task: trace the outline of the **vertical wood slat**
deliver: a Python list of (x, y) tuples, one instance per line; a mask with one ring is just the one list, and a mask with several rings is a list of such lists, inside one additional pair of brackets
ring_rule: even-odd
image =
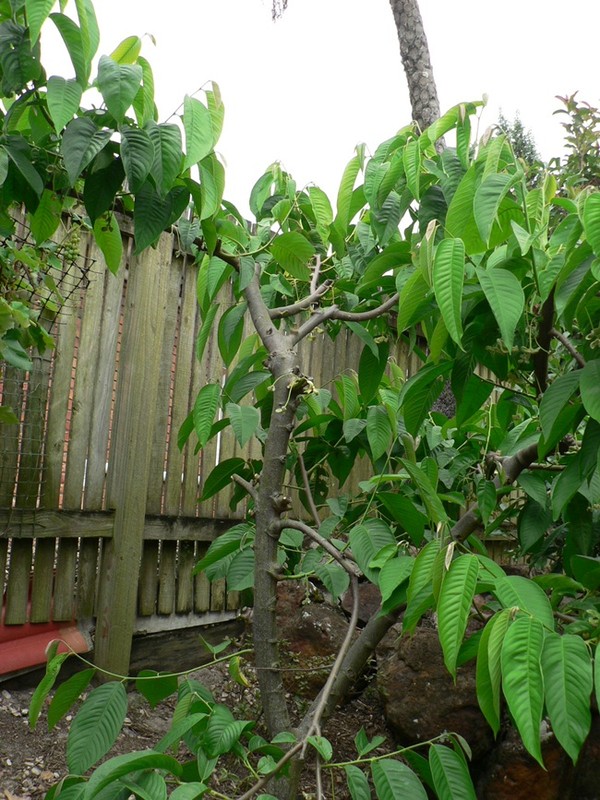
[[(124, 289), (128, 243), (127, 238), (124, 243), (124, 252), (118, 274), (114, 275), (106, 270), (101, 322), (101, 327), (98, 331), (98, 354), (96, 371), (94, 375), (92, 405), (93, 409), (90, 424), (83, 508), (87, 510), (101, 510), (106, 474), (107, 453), (112, 403), (113, 385), (122, 300)], [(93, 244), (91, 254), (101, 262), (102, 257)]]
[(50, 621), (52, 616), (52, 601), (54, 570), (54, 560), (56, 543), (55, 539), (41, 539), (36, 541), (32, 582), (30, 621), (34, 623)]
[[(20, 435), (20, 424), (1, 424), (0, 429), (0, 508), (8, 508), (12, 507), (14, 491), (17, 477), (17, 471)], [(3, 372), (3, 387), (2, 404), (11, 407), (16, 416), (20, 418), (23, 389), (23, 372), (5, 364)]]
[(192, 571), (195, 563), (193, 542), (187, 541), (180, 541), (178, 551), (177, 576), (177, 588), (175, 608), (175, 612), (179, 614), (188, 613), (192, 611), (193, 607), (193, 600), (194, 578)]
[(0, 596), (4, 596), (5, 591), (6, 569), (8, 554), (8, 542), (6, 538), (0, 537)]
[(76, 619), (88, 619), (94, 616), (96, 608), (97, 581), (99, 556), (99, 539), (93, 538), (81, 538), (79, 549), (77, 570)]
[(75, 587), (77, 560), (77, 551), (78, 543), (77, 539), (65, 538), (59, 538), (56, 560), (56, 571), (54, 585), (53, 608), (52, 618), (56, 621), (71, 621), (74, 617)]
[(5, 624), (23, 624), (27, 621), (28, 613), (27, 614), (32, 557), (32, 541), (23, 539), (12, 539), (11, 544), (10, 558), (5, 605)]
[[(96, 385), (96, 375), (98, 364), (99, 332), (102, 315), (105, 282), (109, 273), (105, 271), (92, 277), (85, 294), (84, 308), (80, 328), (80, 333), (70, 429), (63, 503), (63, 507), (69, 509), (81, 509), (89, 438), (90, 423), (93, 416), (93, 398)], [(83, 237), (81, 245), (84, 249), (87, 237)]]
[(171, 262), (173, 245), (171, 234), (162, 234), (156, 249), (145, 252), (143, 264), (134, 257), (130, 265), (124, 328), (123, 333), (113, 432), (114, 447), (111, 456), (107, 486), (107, 506), (115, 508), (114, 530), (112, 539), (105, 543), (101, 579), (103, 587), (102, 602), (98, 610), (95, 647), (96, 662), (100, 667), (122, 674), (128, 669), (137, 604), (138, 576), (142, 553), (148, 477), (160, 366), (160, 352), (153, 343), (162, 341), (165, 317), (167, 267)]
[(158, 563), (159, 545), (158, 541), (146, 541), (143, 546), (143, 550), (139, 576), (138, 609), (139, 616), (152, 616), (156, 611), (156, 606), (158, 586)]
[(211, 582), (210, 601), (210, 611), (224, 611), (226, 607), (226, 584), (225, 579), (218, 579)]
[[(211, 585), (203, 571), (194, 575), (194, 610), (198, 613), (202, 613), (210, 610), (211, 606), (210, 599)], [(208, 544), (199, 542), (196, 544), (195, 561), (198, 562), (205, 556), (208, 549)]]
[(173, 614), (175, 610), (176, 586), (176, 551), (177, 543), (174, 541), (162, 541), (161, 548), (159, 568), (159, 578), (158, 601), (157, 608), (158, 614), (165, 615)]
[(193, 381), (193, 373), (197, 376), (195, 348), (198, 308), (196, 293), (196, 268), (192, 265), (185, 263), (182, 279), (182, 295), (176, 366), (173, 390), (174, 394), (171, 421), (172, 428), (168, 448), (167, 476), (164, 497), (164, 513), (172, 515), (179, 515), (182, 496), (182, 474), (193, 467), (196, 477), (198, 473), (198, 456), (194, 456), (194, 435), (181, 453), (177, 445), (177, 435), (180, 427), (186, 418), (193, 404), (198, 387), (198, 383)]
[(165, 457), (169, 437), (177, 436), (177, 431), (171, 423), (169, 431), (172, 383), (173, 375), (172, 371), (179, 316), (179, 304), (182, 274), (182, 260), (173, 256), (164, 269), (168, 270), (168, 282), (163, 342), (157, 341), (154, 346), (161, 350), (160, 357), (161, 365), (159, 375), (157, 394), (157, 407), (150, 461), (147, 500), (147, 513), (160, 514), (163, 507)]
[(20, 441), (20, 456), (19, 471), (16, 498), (16, 507), (21, 508), (35, 508), (37, 504), (42, 471), (42, 460), (46, 412), (46, 406), (48, 394), (51, 358), (50, 353), (46, 352), (42, 355), (32, 355), (33, 369), (29, 372), (27, 397), (26, 406)]

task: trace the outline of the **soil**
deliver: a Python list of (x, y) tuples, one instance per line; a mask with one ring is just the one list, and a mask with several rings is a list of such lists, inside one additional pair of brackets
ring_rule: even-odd
[[(49, 733), (43, 712), (35, 730), (30, 730), (28, 723), (28, 709), (35, 686), (30, 675), (0, 685), (0, 800), (41, 800), (52, 785), (67, 774), (65, 755), (70, 714)], [(369, 685), (361, 696), (352, 700), (324, 725), (322, 733), (332, 742), (336, 761), (356, 759), (354, 737), (362, 726), (370, 739), (377, 734), (388, 736), (380, 702), (374, 686)], [(152, 709), (143, 697), (132, 691), (129, 695), (128, 715), (120, 737), (110, 752), (110, 756), (153, 747), (168, 730), (175, 701), (172, 697)], [(258, 719), (257, 732), (260, 732), (260, 711), (258, 707), (255, 680), (251, 666), (244, 666), (244, 673), (250, 680), (250, 687), (242, 687), (233, 681), (225, 664), (202, 669), (193, 675), (212, 691), (218, 701), (228, 705), (238, 718)], [(239, 764), (223, 762), (214, 786), (221, 794), (236, 798), (253, 784), (239, 772)], [(349, 798), (342, 770), (333, 772), (334, 787), (324, 784), (325, 796), (335, 796), (337, 800)], [(308, 800), (314, 796), (314, 771), (307, 768), (301, 797)], [(300, 716), (307, 701), (300, 698), (293, 698), (296, 712)], [(333, 776), (325, 770), (324, 780), (330, 782)], [(182, 745), (180, 756), (185, 755)]]

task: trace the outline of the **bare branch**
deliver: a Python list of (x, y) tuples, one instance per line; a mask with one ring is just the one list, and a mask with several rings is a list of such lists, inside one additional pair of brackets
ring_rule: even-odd
[(320, 526), (321, 522), (311, 489), (309, 479), (302, 453), (298, 453), (298, 459), (301, 473), (308, 504), (314, 521), (317, 527)]
[(329, 289), (333, 283), (331, 280), (327, 280), (316, 289), (312, 291), (310, 295), (296, 303), (280, 307), (274, 309), (270, 309), (270, 313), (271, 319), (279, 319), (293, 316), (301, 311), (308, 309), (318, 301)]
[(585, 359), (581, 355), (566, 336), (555, 328), (551, 328), (550, 335), (558, 340), (575, 360), (580, 368), (585, 367), (586, 363)]
[(317, 255), (312, 277), (311, 279), (310, 288), (311, 294), (317, 291), (318, 283), (320, 275), (321, 263), (321, 259), (320, 255)]
[(314, 314), (304, 323), (300, 327), (293, 338), (293, 346), (295, 346), (307, 336), (311, 332), (321, 324), (328, 319), (333, 318), (335, 314), (339, 309), (335, 305), (324, 309)]
[(242, 477), (237, 474), (233, 474), (232, 479), (246, 490), (250, 494), (254, 501), (256, 501), (258, 496), (256, 489), (251, 483), (247, 481)]
[(339, 310), (339, 308), (332, 318), (344, 321), (351, 321), (360, 322), (376, 318), (379, 316), (392, 309), (398, 301), (399, 297), (399, 293), (396, 293), (381, 305), (373, 309), (362, 312), (350, 312)]
[(275, 527), (280, 529), (289, 528), (299, 530), (318, 544), (336, 561), (344, 568), (347, 573), (353, 577), (361, 577), (362, 573), (358, 567), (352, 562), (345, 558), (336, 547), (312, 528), (300, 520), (290, 519), (280, 519)]
[(548, 384), (548, 361), (550, 352), (551, 340), (551, 332), (554, 316), (554, 293), (552, 292), (542, 306), (537, 336), (537, 342), (538, 350), (533, 359), (535, 383), (538, 394), (540, 395), (544, 393)]

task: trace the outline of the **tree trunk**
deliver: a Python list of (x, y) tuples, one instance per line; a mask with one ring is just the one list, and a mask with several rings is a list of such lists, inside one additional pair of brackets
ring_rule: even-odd
[(398, 35), (401, 57), (407, 80), (413, 118), (422, 131), (440, 117), (440, 108), (427, 40), (417, 0), (390, 0)]

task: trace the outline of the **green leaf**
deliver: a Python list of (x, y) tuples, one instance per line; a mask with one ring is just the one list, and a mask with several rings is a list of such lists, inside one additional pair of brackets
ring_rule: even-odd
[[(197, 800), (201, 797), (208, 791), (208, 787), (204, 783), (196, 782), (187, 782), (177, 786), (169, 796), (170, 800)], [(267, 798), (267, 795), (263, 795), (262, 798)]]
[(550, 526), (552, 522), (552, 515), (546, 506), (541, 506), (536, 502), (530, 500), (525, 504), (518, 517), (518, 528), (519, 542), (521, 547), (524, 552), (530, 551), (539, 541)]
[(155, 146), (147, 131), (138, 128), (125, 127), (121, 129), (121, 155), (130, 190), (134, 193), (138, 192), (145, 182), (155, 163)]
[(448, 518), (442, 503), (437, 493), (428, 476), (423, 469), (416, 465), (406, 459), (400, 459), (403, 466), (416, 486), (427, 511), (428, 515), (433, 523), (447, 522)]
[(465, 251), (464, 244), (461, 239), (452, 239), (448, 238), (441, 241), (436, 249), (433, 267), (433, 283), (434, 291), (447, 331), (455, 342), (460, 345), (462, 334), (462, 320), (461, 316), (462, 300), (465, 266)]
[(70, 653), (62, 653), (57, 655), (55, 651), (51, 657), (50, 651), (48, 654), (49, 658), (46, 667), (46, 671), (44, 676), (35, 690), (30, 701), (28, 714), (29, 726), (32, 730), (35, 727), (45, 701), (55, 682), (62, 665)]
[(289, 232), (276, 237), (271, 244), (271, 253), (274, 259), (288, 272), (294, 277), (300, 280), (306, 281), (310, 279), (310, 272), (306, 264), (314, 257), (315, 249), (313, 245), (301, 234), (297, 232)]
[(513, 348), (514, 333), (523, 313), (525, 301), (524, 293), (518, 278), (512, 273), (500, 268), (493, 268), (489, 269), (477, 268), (476, 270), (481, 286), (496, 320), (504, 343), (509, 350)]
[(253, 406), (241, 406), (229, 402), (226, 406), (226, 412), (230, 419), (231, 423), (236, 439), (241, 447), (244, 447), (255, 433), (260, 424), (260, 413), (258, 409)]
[(203, 738), (204, 745), (209, 757), (214, 757), (229, 752), (232, 748), (239, 740), (243, 732), (255, 724), (252, 722), (233, 719), (230, 710), (224, 706), (216, 705), (210, 718), (206, 732)]
[(201, 363), (204, 352), (207, 343), (213, 330), (213, 323), (220, 307), (219, 303), (213, 303), (209, 305), (206, 315), (203, 316), (196, 343), (196, 357)]
[(366, 404), (374, 397), (380, 384), (381, 378), (386, 369), (389, 352), (389, 346), (387, 342), (378, 343), (378, 357), (375, 357), (370, 347), (365, 346), (362, 351), (359, 363), (358, 376), (359, 387), (363, 403)]
[(153, 189), (148, 181), (136, 195), (134, 210), (135, 252), (136, 256), (147, 247), (155, 244), (164, 230), (181, 216), (188, 203), (190, 191), (180, 186), (175, 187), (163, 198)]
[(398, 800), (405, 797), (411, 800), (427, 800), (427, 793), (415, 773), (407, 765), (392, 759), (383, 759), (372, 763), (371, 768), (372, 775), (378, 800)]
[(31, 219), (31, 231), (37, 244), (40, 244), (50, 238), (56, 230), (61, 221), (62, 203), (57, 195), (49, 189), (44, 189), (37, 208)]
[(161, 702), (168, 697), (177, 692), (178, 688), (178, 680), (176, 675), (161, 675), (157, 671), (145, 669), (140, 671), (136, 678), (136, 689), (148, 702), (153, 709)]
[(245, 466), (245, 461), (241, 458), (229, 458), (219, 463), (212, 471), (204, 483), (202, 490), (201, 501), (205, 501), (222, 489), (230, 484), (232, 475), (241, 471)]
[(123, 253), (123, 246), (121, 234), (117, 221), (113, 213), (109, 211), (96, 219), (93, 229), (95, 240), (105, 259), (107, 267), (113, 274), (117, 273), (120, 265)]
[(197, 211), (201, 220), (205, 219), (212, 216), (218, 211), (221, 206), (225, 184), (225, 171), (223, 166), (217, 157), (215, 153), (211, 153), (199, 162), (199, 167), (201, 183), (200, 195), (201, 199), (200, 207)]
[(600, 193), (591, 193), (586, 199), (583, 209), (583, 224), (586, 237), (595, 255), (600, 257)]
[(136, 62), (141, 51), (142, 41), (138, 36), (129, 36), (120, 42), (110, 55), (110, 58), (115, 62), (119, 64), (133, 64)]
[(418, 140), (411, 140), (405, 146), (402, 153), (404, 170), (408, 187), (416, 200), (420, 200), (420, 188), (421, 156), (421, 149)]
[(489, 174), (484, 179), (475, 192), (473, 209), (475, 221), (481, 237), (488, 246), (493, 225), (496, 220), (501, 203), (506, 194), (515, 181), (515, 175), (503, 174)]
[(51, 730), (69, 711), (82, 694), (87, 688), (96, 671), (93, 667), (77, 672), (61, 684), (55, 692), (47, 712), (48, 729)]
[(142, 82), (143, 74), (142, 67), (136, 64), (126, 64), (118, 63), (108, 56), (102, 55), (99, 60), (97, 83), (107, 108), (118, 124), (122, 123), (126, 112), (130, 108)]
[(351, 800), (371, 800), (371, 792), (368, 780), (365, 774), (359, 767), (352, 765), (345, 765), (344, 770), (346, 775), (346, 779)]
[(333, 213), (331, 205), (326, 193), (316, 186), (312, 186), (308, 188), (308, 193), (315, 217), (317, 231), (323, 242), (328, 245), (329, 239), (329, 227), (333, 220)]
[(555, 423), (559, 418), (567, 404), (578, 387), (581, 376), (581, 370), (576, 370), (564, 374), (555, 379), (545, 392), (542, 398), (539, 411), (540, 425), (545, 438), (549, 437)]
[(493, 481), (485, 480), (480, 483), (477, 489), (477, 504), (483, 522), (486, 526), (492, 513), (496, 507), (497, 499), (497, 494), (496, 487)]
[(451, 674), (456, 678), (456, 664), (458, 653), (464, 637), (474, 595), (479, 571), (479, 563), (477, 557), (473, 555), (462, 555), (452, 562), (443, 582), (438, 602), (439, 636), (444, 656), (445, 665)]
[(181, 169), (183, 158), (181, 133), (179, 127), (173, 124), (158, 124), (153, 120), (149, 120), (144, 127), (154, 145), (154, 159), (151, 169), (151, 177), (157, 189), (161, 195), (165, 195), (171, 188)]
[(241, 591), (254, 587), (255, 561), (255, 556), (254, 549), (250, 547), (246, 547), (234, 555), (228, 567), (226, 576), (228, 589), (234, 591)]
[(389, 559), (380, 570), (378, 578), (378, 583), (382, 598), (382, 602), (388, 600), (399, 586), (409, 579), (415, 562), (414, 557), (402, 556)]
[(194, 405), (193, 413), (194, 429), (198, 437), (199, 447), (204, 447), (210, 438), (211, 430), (215, 414), (219, 405), (221, 390), (220, 386), (217, 383), (205, 385), (199, 392)]
[(492, 590), (498, 599), (505, 608), (518, 608), (530, 614), (549, 630), (554, 630), (554, 619), (551, 605), (545, 593), (535, 582), (522, 576), (505, 576), (497, 580)]
[(544, 685), (541, 667), (541, 658), (544, 641), (544, 629), (539, 621), (529, 616), (520, 616), (510, 626), (504, 639), (501, 656), (503, 690), (510, 711), (526, 749), (537, 761), (543, 767), (540, 739), (540, 728), (544, 699)]
[(25, 7), (30, 40), (32, 47), (36, 42), (39, 36), (41, 28), (48, 16), (54, 4), (55, 0), (25, 0)]
[(366, 427), (367, 437), (371, 450), (372, 458), (374, 462), (384, 455), (392, 442), (392, 437), (393, 433), (387, 412), (382, 406), (370, 406), (368, 410)]
[(65, 166), (71, 185), (74, 185), (77, 179), (85, 168), (89, 165), (92, 160), (105, 146), (111, 137), (112, 131), (104, 129), (98, 129), (93, 121), (87, 117), (81, 117), (72, 120), (67, 126), (62, 137), (61, 149)]
[(333, 753), (333, 748), (328, 739), (322, 736), (312, 735), (307, 738), (307, 742), (317, 751), (326, 762), (331, 760)]
[[(96, 687), (85, 700), (71, 724), (67, 741), (67, 761), (70, 773), (83, 774), (109, 751), (115, 742), (122, 728), (127, 712), (127, 694), (123, 684), (115, 681)], [(86, 791), (91, 792), (90, 782)], [(95, 777), (102, 768), (93, 773)]]
[(72, 120), (80, 105), (82, 93), (82, 88), (79, 82), (75, 79), (67, 79), (57, 76), (52, 76), (48, 79), (47, 88), (47, 102), (48, 110), (56, 131), (58, 133)]
[(510, 609), (505, 609), (492, 617), (487, 623), (483, 631), (479, 644), (476, 669), (476, 689), (478, 701), (482, 712), (496, 736), (500, 729), (501, 650), (505, 635), (509, 625), (511, 613)]
[(360, 167), (360, 159), (356, 155), (350, 161), (345, 168), (337, 195), (337, 212), (334, 224), (341, 234), (344, 235), (350, 220), (351, 206), (354, 186)]
[(75, 22), (65, 15), (61, 13), (54, 13), (49, 17), (55, 24), (63, 40), (74, 68), (76, 76), (76, 80), (83, 89), (87, 88), (91, 67), (91, 62), (89, 57), (85, 52), (81, 31), (79, 27)]
[(228, 368), (238, 352), (241, 342), (244, 330), (244, 322), (247, 306), (245, 302), (231, 306), (223, 315), (219, 323), (218, 332), (218, 344), (222, 359)]
[(186, 169), (204, 159), (213, 150), (214, 142), (211, 116), (207, 107), (198, 100), (187, 95), (184, 99), (184, 105), (183, 122), (186, 139), (186, 153), (183, 168)]
[(42, 195), (44, 188), (44, 184), (37, 170), (36, 170), (27, 154), (17, 146), (12, 146), (8, 144), (4, 148), (6, 153), (17, 169), (28, 184), (38, 197)]
[(105, 762), (94, 771), (87, 784), (83, 796), (83, 800), (90, 800), (99, 795), (104, 788), (124, 776), (140, 770), (151, 769), (158, 769), (167, 771), (176, 776), (182, 775), (182, 766), (175, 758), (150, 750), (142, 750), (114, 757)]
[(340, 565), (333, 563), (318, 564), (315, 568), (315, 574), (335, 600), (345, 593), (349, 586), (350, 579), (348, 573)]
[(441, 745), (431, 745), (429, 751), (429, 763), (436, 793), (439, 800), (477, 800), (475, 792), (465, 760), (454, 749)]
[(354, 526), (349, 533), (349, 541), (352, 552), (360, 568), (369, 580), (376, 583), (378, 572), (369, 566), (375, 555), (385, 546), (395, 544), (395, 539), (387, 523), (380, 519), (367, 519), (361, 524)]
[(553, 633), (546, 636), (542, 656), (542, 668), (544, 680), (545, 701), (553, 732), (559, 742), (575, 763), (591, 728), (590, 698), (593, 687), (593, 672), (590, 652), (584, 641), (578, 636), (567, 634), (561, 635)]
[[(581, 399), (586, 410), (591, 417), (600, 423), (600, 359), (588, 361), (580, 372), (580, 383)], [(600, 198), (600, 195), (596, 197)]]

